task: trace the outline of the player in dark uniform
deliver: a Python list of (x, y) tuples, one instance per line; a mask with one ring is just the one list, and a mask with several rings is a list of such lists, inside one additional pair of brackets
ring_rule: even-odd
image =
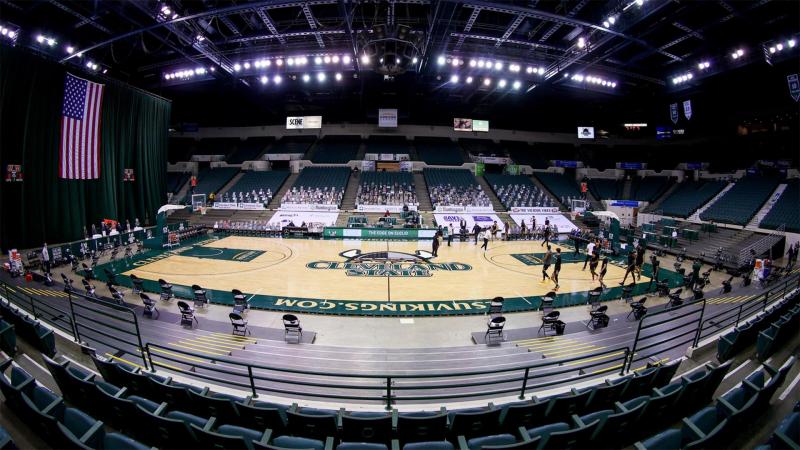
[(555, 289), (557, 290), (559, 287), (559, 282), (558, 278), (561, 267), (562, 262), (561, 249), (557, 247), (556, 252), (554, 270), (551, 278), (555, 283)]
[(602, 288), (606, 289), (606, 286), (603, 281), (605, 276), (607, 272), (608, 261), (608, 257), (604, 256), (602, 260), (601, 269), (599, 274), (599, 278), (598, 280)]
[(618, 284), (624, 285), (628, 275), (631, 274), (635, 282), (635, 267), (637, 254), (636, 250), (633, 250), (628, 254), (626, 270), (623, 280)]
[(642, 271), (642, 267), (644, 262), (645, 252), (645, 247), (641, 243), (637, 246), (636, 267), (636, 273), (638, 276), (639, 281), (641, 281)]
[(589, 264), (589, 269), (592, 276), (592, 281), (594, 281), (597, 276), (596, 270), (599, 263), (599, 252), (593, 252)]
[(543, 247), (546, 243), (547, 244), (549, 248), (550, 239), (550, 235), (551, 231), (550, 230), (549, 225), (545, 225), (543, 231), (543, 241), (541, 245)]
[(543, 263), (542, 276), (543, 276), (542, 281), (544, 283), (545, 279), (549, 279), (550, 277), (547, 273), (547, 271), (550, 265), (552, 257), (551, 247), (548, 244), (547, 249), (547, 251), (543, 259)]

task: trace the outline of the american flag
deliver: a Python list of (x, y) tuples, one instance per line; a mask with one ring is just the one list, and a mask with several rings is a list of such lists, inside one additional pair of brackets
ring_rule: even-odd
[(98, 179), (100, 173), (99, 162), (101, 113), (104, 85), (79, 78), (67, 73), (65, 79), (65, 87), (62, 112), (60, 152), (60, 178), (69, 179)]

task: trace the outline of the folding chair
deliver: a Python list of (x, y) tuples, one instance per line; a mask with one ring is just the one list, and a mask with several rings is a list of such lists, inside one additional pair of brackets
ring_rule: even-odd
[(143, 292), (144, 292), (144, 290), (143, 286), (144, 280), (143, 280), (134, 274), (130, 274), (130, 278), (133, 285), (133, 289), (132, 290), (134, 294), (139, 294)]
[(109, 286), (110, 294), (111, 292), (112, 297), (116, 303), (122, 306), (126, 305), (125, 304), (124, 298), (122, 293), (112, 286)]
[(163, 279), (159, 279), (158, 282), (161, 289), (161, 293), (160, 298), (163, 300), (168, 301), (173, 298), (174, 298), (173, 287), (170, 283), (167, 282)]
[(683, 300), (679, 297), (682, 293), (683, 288), (678, 288), (673, 292), (669, 294), (669, 300), (667, 304), (666, 303), (666, 308), (670, 308), (680, 306), (683, 304)]
[(247, 334), (251, 334), (250, 330), (249, 330), (247, 325), (247, 321), (242, 318), (242, 316), (233, 312), (229, 314), (229, 318), (233, 327), (232, 334), (241, 336), (245, 336)]
[(85, 277), (82, 281), (82, 283), (85, 289), (88, 296), (92, 297), (96, 297), (96, 293), (95, 292), (96, 290), (94, 286), (89, 283)]
[(502, 314), (502, 310), (504, 301), (504, 298), (499, 296), (492, 299), (490, 305), (490, 316)]
[(623, 287), (621, 299), (626, 302), (634, 300), (633, 299), (632, 293), (635, 287), (635, 282), (633, 282)]
[(487, 345), (491, 345), (504, 341), (503, 330), (506, 320), (503, 316), (498, 316), (491, 319), (487, 322), (487, 330), (485, 334), (485, 340)]
[(196, 285), (192, 285), (192, 289), (194, 294), (194, 307), (197, 308), (203, 307), (207, 307), (208, 303), (207, 296), (207, 291), (198, 285), (194, 284)]
[(730, 276), (729, 280), (724, 280), (722, 283), (722, 287), (720, 291), (720, 294), (726, 293), (730, 293), (732, 290), (732, 282), (734, 278), (734, 276)]
[(300, 325), (299, 320), (295, 315), (291, 314), (285, 314), (282, 318), (283, 323), (285, 331), (284, 336), (286, 342), (289, 343), (293, 340), (295, 340), (295, 343), (300, 343), (302, 336), (302, 329)]
[(74, 290), (73, 284), (73, 280), (69, 278), (63, 273), (61, 273), (62, 280), (64, 284), (64, 292), (70, 292)]
[(237, 289), (232, 289), (232, 294), (234, 302), (233, 312), (240, 315), (244, 314), (245, 312), (249, 310), (249, 303), (245, 295), (241, 291)]
[(587, 328), (594, 330), (599, 328), (603, 328), (607, 326), (609, 322), (609, 317), (606, 313), (608, 306), (604, 305), (590, 311), (590, 320), (586, 324)]
[(556, 295), (555, 291), (550, 291), (541, 298), (541, 303), (540, 310), (543, 316), (546, 315), (548, 310), (552, 312), (552, 310)]
[(558, 311), (552, 311), (545, 315), (542, 319), (542, 324), (537, 332), (544, 332), (545, 337), (547, 334), (547, 329), (555, 330), (557, 322), (559, 322), (560, 312)]
[(593, 311), (598, 307), (600, 302), (600, 298), (602, 294), (602, 287), (596, 287), (588, 292), (588, 303)]
[(82, 268), (84, 272), (84, 277), (86, 280), (90, 280), (94, 279), (94, 275), (93, 268), (88, 266), (85, 263), (81, 263)]
[(640, 320), (647, 313), (647, 309), (644, 305), (648, 297), (643, 297), (637, 302), (633, 302), (630, 304), (631, 310), (627, 316), (626, 315), (626, 319), (629, 319), (632, 314), (635, 320)]
[(192, 327), (194, 323), (199, 323), (195, 316), (195, 312), (194, 308), (190, 307), (187, 303), (183, 301), (178, 302), (179, 311), (181, 316), (180, 320), (180, 324), (186, 326)]
[(156, 313), (156, 320), (161, 313), (157, 310), (156, 303), (146, 294), (142, 292), (138, 294), (144, 305), (143, 316), (148, 316), (153, 317), (153, 313)]

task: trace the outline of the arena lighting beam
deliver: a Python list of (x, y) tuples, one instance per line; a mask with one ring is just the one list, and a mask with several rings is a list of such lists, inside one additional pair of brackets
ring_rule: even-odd
[(117, 41), (131, 37), (146, 32), (162, 28), (182, 22), (212, 16), (228, 15), (250, 10), (254, 8), (271, 8), (292, 7), (297, 6), (301, 7), (306, 4), (333, 4), (337, 0), (313, 1), (289, 2), (277, 0), (263, 0), (254, 2), (237, 4), (218, 8), (213, 8), (206, 11), (196, 13), (157, 23), (111, 37), (110, 38), (85, 48), (76, 49), (76, 53), (62, 58), (59, 62), (63, 63), (73, 58), (76, 54), (80, 53), (85, 54), (93, 50), (104, 47)]

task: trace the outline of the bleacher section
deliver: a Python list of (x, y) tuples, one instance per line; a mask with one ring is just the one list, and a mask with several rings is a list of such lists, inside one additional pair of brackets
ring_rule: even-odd
[(360, 144), (360, 136), (331, 136), (318, 141), (311, 160), (315, 163), (334, 164), (345, 164), (357, 157)]
[(298, 136), (296, 137), (284, 137), (276, 142), (267, 151), (268, 154), (305, 154), (314, 142), (316, 138), (312, 136)]
[(724, 181), (708, 180), (703, 180), (699, 181), (683, 181), (678, 189), (677, 189), (661, 203), (660, 207), (664, 215), (673, 216), (684, 218), (688, 217), (719, 193), (728, 183)]
[(615, 179), (601, 179), (590, 179), (586, 181), (590, 191), (596, 199), (601, 200), (622, 199), (623, 183)]
[(363, 172), (360, 176), (359, 185), (355, 205), (394, 205), (398, 206), (407, 205), (419, 206), (417, 198), (412, 174), (408, 172)]
[(555, 206), (550, 198), (533, 183), (529, 177), (521, 175), (511, 175), (485, 174), (486, 180), (502, 203), (508, 208), (515, 207), (550, 207)]
[(718, 200), (706, 210), (700, 214), (700, 219), (739, 225), (746, 225), (766, 201), (778, 185), (780, 180), (774, 178), (747, 176), (740, 180)]
[(217, 193), (226, 184), (239, 172), (239, 168), (223, 167), (224, 168), (206, 169), (200, 172), (198, 176), (198, 183), (194, 191), (195, 194), (206, 194), (206, 196), (212, 193)]
[(272, 199), (288, 176), (290, 174), (285, 171), (255, 171), (251, 172), (247, 172), (229, 189), (221, 196), (217, 196), (217, 201), (227, 202), (248, 203), (261, 203), (268, 204)]
[(195, 154), (202, 155), (221, 155), (226, 156), (234, 150), (239, 142), (239, 138), (206, 138), (200, 140), (195, 151)]
[(284, 195), (281, 201), (282, 204), (317, 204), (340, 205), (351, 171), (346, 167), (306, 167), (300, 174), (293, 185)]
[(167, 192), (175, 193), (179, 192), (184, 185), (190, 178), (190, 173), (167, 172)]
[(420, 138), (415, 140), (415, 146), (420, 160), (430, 165), (443, 165), (458, 166), (464, 163), (463, 155), (460, 147), (452, 141), (446, 138)]
[(534, 175), (546, 188), (562, 202), (562, 204), (568, 205), (570, 199), (577, 199), (582, 198), (579, 186), (572, 177), (564, 174), (545, 172), (537, 172)]
[(246, 140), (237, 142), (235, 149), (226, 160), (230, 164), (241, 164), (246, 161), (252, 161), (257, 160), (259, 156), (274, 139), (270, 137), (251, 137)]
[(632, 181), (631, 194), (631, 200), (651, 202), (655, 201), (660, 196), (668, 189), (670, 185), (668, 177), (649, 177), (641, 178), (637, 177)]
[(780, 225), (785, 224), (787, 232), (791, 232), (800, 233), (800, 180), (795, 179), (789, 181), (786, 188), (779, 199), (760, 223), (759, 227), (771, 229), (777, 229)]
[(474, 175), (469, 170), (461, 169), (441, 169), (425, 168), (424, 175), (433, 207), (442, 206), (478, 206), (491, 208), (491, 201), (475, 179)]

